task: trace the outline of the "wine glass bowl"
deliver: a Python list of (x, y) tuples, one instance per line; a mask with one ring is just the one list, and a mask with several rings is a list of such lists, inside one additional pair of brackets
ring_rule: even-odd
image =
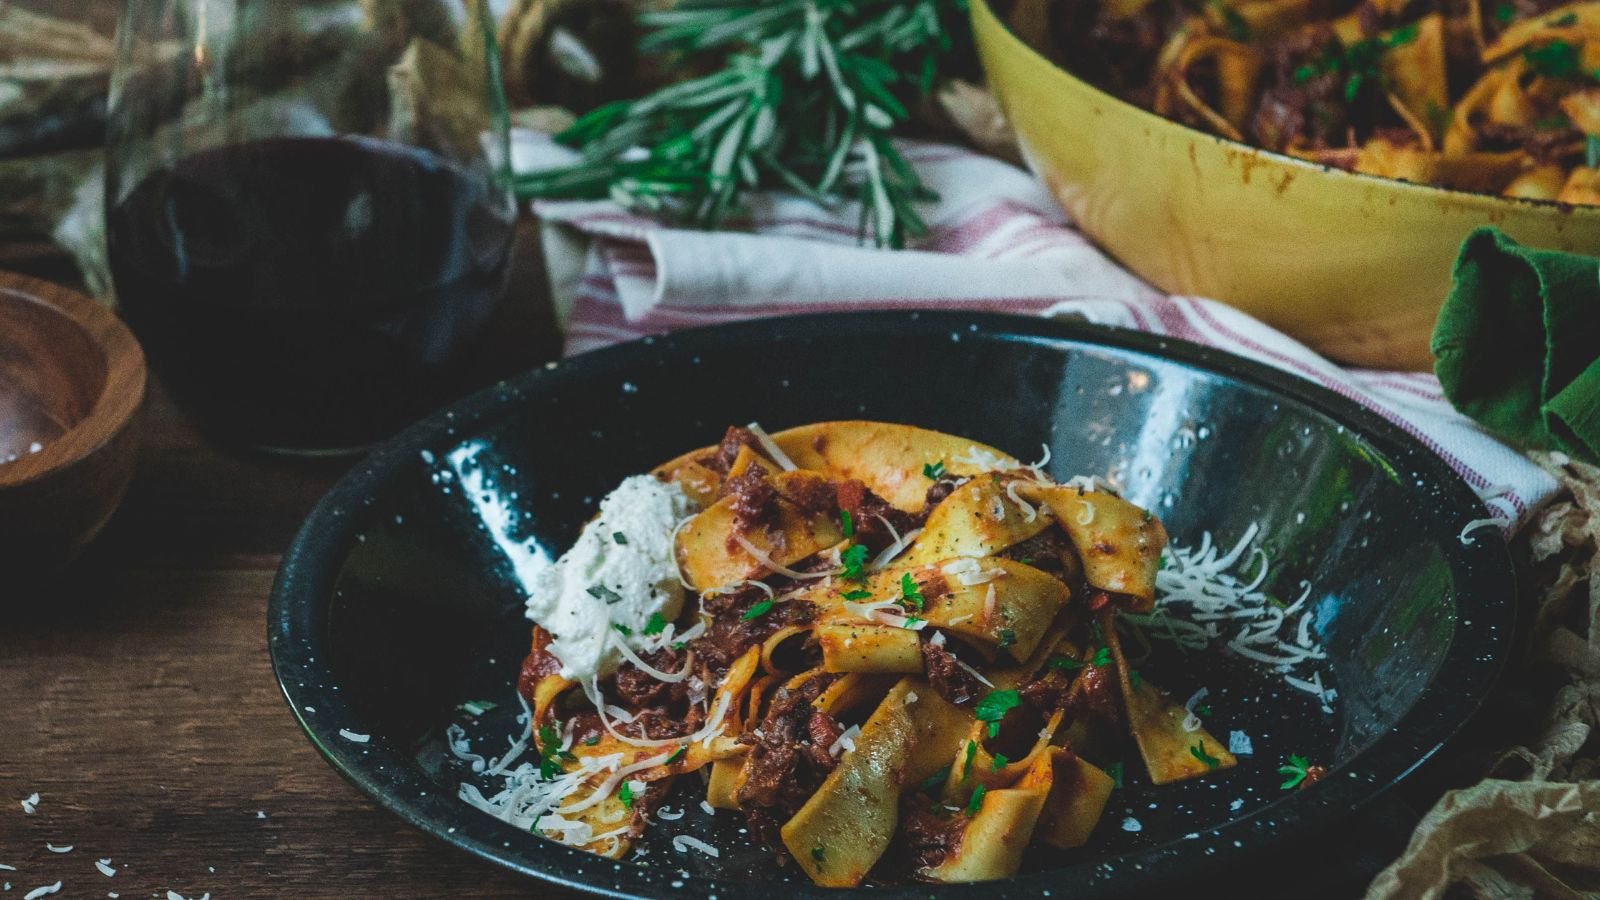
[(468, 388), (460, 374), (504, 294), (516, 211), (508, 186), (508, 125), (488, 7), (479, 0), (395, 0), (378, 4), (338, 0), (130, 0), (123, 14), (108, 136), (107, 236), (113, 278), (121, 307), (179, 401), (222, 441), (256, 449), (297, 454), (357, 452)]

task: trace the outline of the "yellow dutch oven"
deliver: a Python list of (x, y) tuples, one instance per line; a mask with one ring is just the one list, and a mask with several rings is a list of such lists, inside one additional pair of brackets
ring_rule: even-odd
[(1112, 97), (1054, 65), (998, 19), (986, 0), (970, 0), (977, 47), (989, 84), (1019, 137), (1025, 158), (1081, 229), (1126, 266), (1162, 290), (1223, 300), (1294, 336), (1331, 358), (1369, 367), (1425, 369), (1432, 365), (1427, 340), (1450, 281), (1450, 272), (1460, 243), (1477, 225), (1494, 224), (1525, 245), (1600, 254), (1600, 209), (1472, 194), (1331, 169), (1199, 132)]

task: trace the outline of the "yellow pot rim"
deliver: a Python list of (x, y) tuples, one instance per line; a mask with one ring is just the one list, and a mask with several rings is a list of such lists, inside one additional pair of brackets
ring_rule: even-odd
[(1158, 128), (1164, 128), (1187, 138), (1205, 138), (1231, 151), (1251, 155), (1265, 162), (1308, 173), (1318, 173), (1332, 180), (1348, 180), (1354, 184), (1409, 192), (1421, 198), (1448, 200), (1467, 207), (1478, 207), (1489, 210), (1517, 207), (1577, 217), (1600, 218), (1600, 206), (1571, 204), (1548, 200), (1501, 196), (1441, 187), (1336, 168), (1230, 139), (1194, 128), (1159, 115), (1107, 92), (1079, 77), (1039, 52), (1019, 37), (995, 15), (987, 0), (969, 0), (974, 30), (993, 28), (1021, 52), (1060, 75), (1075, 88), (1097, 96), (1134, 114), (1136, 118)]

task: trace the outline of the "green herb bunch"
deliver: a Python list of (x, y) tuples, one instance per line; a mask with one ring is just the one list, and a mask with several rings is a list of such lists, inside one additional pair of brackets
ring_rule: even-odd
[(961, 28), (967, 0), (681, 0), (671, 9), (641, 16), (649, 32), (640, 45), (647, 52), (681, 53), (686, 62), (707, 52), (725, 54), (719, 69), (635, 99), (613, 102), (589, 112), (558, 138), (582, 150), (582, 161), (568, 168), (532, 173), (516, 181), (521, 197), (610, 198), (630, 208), (702, 227), (715, 228), (737, 209), (744, 191), (782, 186), (827, 206), (851, 196), (861, 199), (861, 233), (879, 245), (897, 247), (926, 231), (914, 203), (935, 198), (890, 139), (895, 129), (909, 118), (908, 106), (930, 92)]

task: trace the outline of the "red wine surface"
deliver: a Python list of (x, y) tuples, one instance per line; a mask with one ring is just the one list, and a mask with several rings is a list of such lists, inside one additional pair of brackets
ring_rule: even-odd
[(464, 389), (453, 381), (503, 295), (513, 230), (513, 207), (487, 177), (463, 170), (423, 151), (364, 138), (280, 138), (227, 146), (195, 154), (149, 176), (108, 209), (109, 256), (120, 304), (165, 382), (206, 427), (229, 443), (303, 453), (359, 448), (381, 440)]

